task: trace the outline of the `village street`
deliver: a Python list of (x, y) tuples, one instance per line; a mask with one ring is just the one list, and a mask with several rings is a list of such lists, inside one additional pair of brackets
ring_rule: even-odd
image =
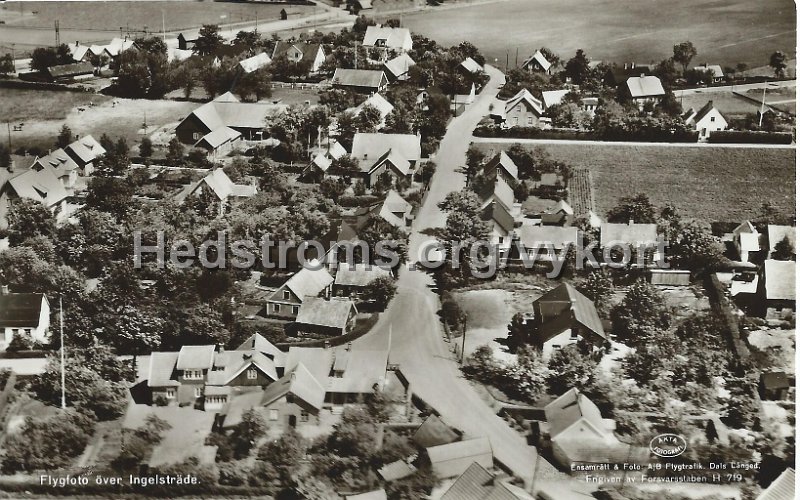
[[(370, 334), (356, 341), (354, 348), (364, 347), (386, 335), (392, 334), (390, 362), (399, 365), (402, 372), (410, 382), (412, 391), (439, 413), (447, 423), (463, 431), (467, 437), (488, 436), (497, 460), (530, 485), (537, 465), (537, 453), (535, 448), (527, 444), (524, 438), (493, 412), (463, 377), (449, 350), (449, 345), (443, 341), (441, 325), (437, 315), (439, 298), (429, 287), (433, 282), (430, 276), (421, 271), (409, 268), (400, 273), (397, 295)], [(436, 158), (437, 169), (433, 178), (430, 191), (416, 219), (411, 237), (409, 254), (413, 262), (417, 260), (420, 246), (432, 238), (421, 233), (427, 228), (445, 226), (445, 216), (437, 206), (449, 192), (461, 189), (465, 182), (462, 174), (456, 171), (463, 164), (473, 128), (489, 111), (489, 106), (504, 80), (504, 75), (497, 69), (486, 66), (491, 79), (474, 103), (465, 112), (450, 123)]]

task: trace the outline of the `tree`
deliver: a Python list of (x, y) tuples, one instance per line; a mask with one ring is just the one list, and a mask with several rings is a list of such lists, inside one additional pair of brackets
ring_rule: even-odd
[(44, 71), (49, 67), (70, 63), (72, 61), (69, 48), (63, 44), (58, 47), (42, 47), (34, 49), (31, 55), (30, 68), (36, 71)]
[(577, 284), (577, 289), (591, 300), (602, 315), (608, 314), (609, 308), (609, 299), (613, 296), (614, 288), (612, 278), (603, 270), (594, 270), (586, 278)]
[(332, 160), (330, 169), (331, 173), (347, 177), (355, 177), (360, 175), (361, 169), (358, 160), (347, 153), (339, 158)]
[(689, 40), (684, 42), (680, 43), (673, 46), (673, 60), (681, 65), (683, 69), (683, 73), (685, 74), (692, 59), (697, 55), (697, 51), (693, 44)]
[(57, 137), (56, 144), (57, 148), (64, 148), (72, 142), (73, 142), (73, 134), (71, 129), (65, 124), (61, 128)]
[(11, 54), (7, 53), (0, 57), (0, 75), (4, 76), (14, 72), (15, 68), (14, 61)]
[(396, 292), (397, 286), (394, 280), (391, 276), (382, 276), (377, 278), (376, 278), (365, 287), (364, 294), (365, 297), (374, 301), (375, 306), (381, 310), (386, 308), (388, 304), (394, 296)]
[(255, 444), (267, 431), (267, 424), (260, 412), (255, 409), (249, 409), (242, 414), (241, 421), (235, 428), (231, 436), (234, 454), (234, 458), (239, 459), (246, 458)]
[(725, 259), (723, 256), (724, 248), (721, 242), (711, 234), (711, 227), (695, 220), (679, 223), (674, 240), (670, 243), (669, 252), (671, 256), (671, 261), (675, 263), (677, 268), (690, 270), (697, 276), (703, 276), (718, 269)]
[(145, 136), (141, 140), (139, 148), (139, 155), (143, 158), (150, 158), (153, 153), (153, 146), (152, 142), (149, 137)]
[(535, 403), (541, 395), (545, 392), (547, 379), (550, 375), (550, 371), (542, 358), (541, 353), (531, 346), (524, 346), (517, 351), (517, 360), (503, 370), (504, 383), (502, 389), (513, 397), (517, 397), (528, 403)]
[(572, 82), (579, 85), (585, 82), (589, 77), (591, 73), (588, 57), (587, 57), (582, 49), (578, 49), (574, 57), (568, 61), (565, 66), (565, 72), (566, 76), (572, 79)]
[(356, 125), (359, 132), (366, 133), (374, 133), (379, 127), (383, 119), (380, 111), (375, 107), (369, 104), (362, 107), (356, 119)]
[(112, 177), (94, 177), (89, 182), (88, 191), (86, 199), (86, 206), (97, 210), (115, 215), (118, 221), (124, 219), (134, 209), (133, 196), (133, 189), (126, 180)]
[(240, 30), (236, 35), (233, 42), (234, 45), (244, 45), (250, 47), (258, 47), (261, 43), (261, 34), (256, 30), (248, 31)]
[(736, 71), (741, 75), (739, 76), (744, 76), (744, 72), (749, 68), (749, 64), (742, 62), (736, 64)]
[(18, 245), (27, 238), (40, 235), (48, 238), (54, 240), (56, 236), (56, 220), (54, 215), (45, 205), (40, 202), (26, 198), (24, 198), (10, 205), (7, 216), (9, 244), (13, 246)]
[(771, 259), (786, 261), (793, 260), (795, 257), (795, 249), (793, 241), (787, 235), (775, 244), (774, 249), (771, 255)]
[(324, 197), (332, 199), (334, 202), (338, 200), (340, 196), (344, 193), (347, 187), (340, 179), (329, 178), (323, 179), (319, 186), (320, 192)]
[(197, 38), (192, 49), (195, 54), (203, 56), (214, 54), (224, 41), (220, 33), (220, 29), (219, 25), (204, 24), (200, 30)]
[(167, 163), (173, 166), (179, 166), (184, 163), (185, 147), (180, 141), (177, 137), (173, 137), (168, 144), (168, 149), (166, 157)]
[(620, 304), (611, 310), (611, 318), (614, 331), (622, 342), (631, 346), (646, 345), (651, 329), (664, 330), (670, 325), (670, 313), (663, 295), (654, 287), (643, 280), (639, 280), (631, 286)]
[(659, 78), (666, 87), (672, 86), (679, 76), (675, 68), (675, 61), (672, 57), (661, 61), (656, 67), (653, 72), (655, 76), (659, 77)]
[(532, 343), (532, 337), (533, 329), (526, 324), (524, 313), (518, 312), (512, 316), (511, 322), (508, 327), (509, 334), (507, 339), (509, 348), (512, 352), (515, 352), (524, 345), (528, 345)]
[(462, 173), (466, 176), (468, 185), (478, 174), (481, 170), (486, 159), (485, 155), (481, 149), (472, 143), (467, 151), (465, 165), (462, 169)]
[(570, 345), (555, 351), (548, 362), (549, 374), (547, 381), (549, 392), (556, 395), (560, 395), (572, 388), (576, 388), (580, 390), (588, 383), (594, 372), (596, 364), (591, 358), (581, 351), (579, 345)]
[(90, 418), (74, 410), (67, 411), (45, 417), (28, 417), (22, 427), (15, 433), (8, 435), (4, 444), (5, 454), (2, 464), (3, 472), (12, 473), (19, 471), (49, 470), (65, 466), (82, 452), (90, 440), (93, 431), (94, 423)]
[(280, 438), (274, 441), (266, 442), (258, 451), (258, 460), (269, 463), (274, 469), (277, 474), (278, 483), (284, 486), (288, 486), (291, 482), (293, 476), (298, 470), (305, 453), (306, 445), (305, 440), (292, 427), (282, 434)]
[(773, 68), (776, 77), (782, 77), (785, 75), (785, 71), (787, 67), (787, 56), (784, 52), (780, 51), (775, 51), (770, 57), (769, 65)]
[(656, 213), (655, 208), (650, 201), (648, 196), (642, 193), (631, 197), (624, 197), (619, 199), (619, 204), (608, 212), (608, 221), (615, 223), (627, 223), (631, 221), (635, 223), (656, 223)]

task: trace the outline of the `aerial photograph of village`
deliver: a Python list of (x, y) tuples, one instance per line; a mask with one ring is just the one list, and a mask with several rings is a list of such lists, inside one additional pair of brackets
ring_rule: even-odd
[(0, 498), (257, 498), (296, 500), (795, 500), (796, 368), (796, 4), (790, 0), (255, 0), (52, 1), (0, 0)]

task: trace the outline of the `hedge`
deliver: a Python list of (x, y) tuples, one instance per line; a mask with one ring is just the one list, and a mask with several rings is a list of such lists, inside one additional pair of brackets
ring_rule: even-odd
[(491, 125), (483, 125), (477, 127), (474, 132), (474, 136), (479, 137), (506, 138), (541, 139), (572, 140), (598, 140), (598, 136), (593, 132), (573, 130), (555, 129), (541, 129), (533, 127), (519, 127), (503, 128)]
[(788, 132), (774, 132), (752, 131), (715, 131), (711, 132), (708, 141), (710, 143), (743, 143), (766, 144), (791, 144), (793, 139), (792, 134)]
[(372, 195), (352, 196), (345, 195), (340, 197), (338, 201), (340, 206), (349, 208), (354, 207), (358, 207), (367, 206), (375, 203), (381, 199), (376, 196)]

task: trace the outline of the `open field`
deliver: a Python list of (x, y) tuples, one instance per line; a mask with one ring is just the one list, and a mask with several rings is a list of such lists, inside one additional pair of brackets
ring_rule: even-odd
[(595, 60), (650, 62), (664, 59), (672, 55), (672, 46), (679, 41), (691, 40), (699, 51), (696, 61), (733, 66), (740, 61), (755, 67), (766, 65), (772, 52), (780, 49), (792, 54), (795, 43), (796, 20), (794, 3), (790, 0), (766, 0), (759, 2), (736, 0), (721, 2), (717, 0), (676, 0), (667, 4), (642, 1), (632, 2), (621, 0), (590, 2), (583, 0), (510, 0), (438, 11), (434, 9), (404, 15), (402, 21), (405, 26), (444, 45), (453, 45), (465, 40), (471, 41), (483, 51), (489, 61), (496, 59), (503, 68), (508, 53), (510, 65), (514, 65), (517, 49), (520, 62), (541, 46), (548, 46), (565, 58), (570, 57), (581, 47)]
[(244, 3), (181, 0), (177, 1), (117, 2), (7, 2), (0, 6), (0, 21), (6, 21), (0, 27), (0, 52), (13, 42), (18, 50), (29, 50), (33, 47), (54, 44), (54, 21), (59, 21), (62, 42), (73, 43), (77, 40), (86, 43), (108, 40), (128, 31), (135, 35), (146, 31), (160, 33), (162, 28), (162, 11), (166, 31), (177, 31), (200, 26), (204, 23), (229, 23), (254, 22), (257, 16), (259, 21), (268, 22), (278, 20), (281, 9), (285, 8), (290, 18), (314, 12), (314, 6), (255, 3)]
[[(730, 118), (758, 112), (759, 104), (735, 95), (730, 91), (730, 87), (726, 87), (718, 92), (705, 92), (687, 93), (677, 98), (685, 111), (692, 107), (696, 110), (701, 109), (709, 100), (713, 101), (714, 105), (725, 117)], [(758, 97), (760, 99), (760, 93)]]
[[(24, 123), (23, 131), (11, 131), (13, 149), (23, 146), (28, 147), (36, 146), (44, 148), (52, 147), (59, 130), (65, 122), (77, 135), (93, 134), (98, 139), (104, 132), (113, 138), (124, 136), (130, 145), (138, 143), (141, 138), (142, 126), (146, 116), (149, 133), (157, 126), (177, 122), (199, 105), (196, 103), (164, 100), (114, 99), (99, 94), (0, 88), (0, 101), (4, 110), (11, 110), (9, 119), (4, 112), (3, 119), (15, 123)], [(89, 107), (91, 101), (95, 106)]]
[[(795, 149), (690, 147), (671, 147), (667, 145), (643, 146), (608, 143), (608, 145), (584, 144), (545, 144), (541, 146), (555, 158), (576, 167), (584, 167), (592, 170), (593, 189), (597, 209), (601, 216), (618, 203), (618, 198), (645, 192), (658, 208), (670, 202), (677, 207), (682, 216), (711, 221), (738, 221), (757, 216), (763, 203), (769, 201), (789, 216), (795, 214), (795, 161), (796, 153)], [(478, 143), (482, 149), (496, 151), (507, 144)]]

